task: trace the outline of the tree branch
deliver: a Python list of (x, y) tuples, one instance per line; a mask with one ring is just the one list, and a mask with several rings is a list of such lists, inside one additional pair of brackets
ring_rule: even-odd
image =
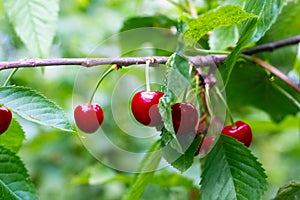
[[(102, 65), (115, 64), (122, 66), (127, 66), (139, 64), (145, 64), (148, 58), (149, 57), (126, 57), (122, 58), (65, 58), (43, 59), (23, 59), (16, 61), (0, 62), (0, 71), (5, 69), (16, 68), (36, 67), (47, 66), (70, 65), (77, 65), (87, 67)], [(291, 38), (261, 45), (251, 48), (247, 48), (243, 50), (243, 54), (250, 55), (260, 52), (265, 51), (271, 51), (278, 48), (299, 43), (300, 41), (300, 35)], [(228, 55), (208, 55), (206, 56), (202, 56), (188, 57), (194, 65), (199, 66), (213, 65), (214, 64), (221, 65)], [(150, 58), (154, 59), (153, 60), (153, 64), (165, 64), (169, 57), (165, 56), (155, 56)]]
[[(15, 68), (38, 67), (47, 66), (70, 65), (77, 65), (85, 67), (91, 67), (100, 65), (117, 64), (115, 65), (126, 66), (140, 64), (145, 64), (148, 58), (149, 57), (126, 57), (122, 58), (65, 58), (43, 59), (22, 59), (18, 61), (4, 62), (0, 62), (0, 70)], [(165, 64), (169, 58), (170, 57), (162, 56), (154, 56), (156, 57), (151, 57), (153, 60), (153, 64)]]
[[(51, 66), (56, 66), (60, 65), (64, 66), (73, 65), (77, 65), (85, 67), (91, 67), (100, 65), (104, 65), (115, 64), (121, 66), (127, 66), (141, 64), (145, 64), (149, 58), (151, 58), (151, 66), (155, 66), (158, 64), (164, 64), (168, 61), (169, 57), (167, 56), (155, 56), (151, 57), (136, 57), (113, 58), (64, 58), (42, 59), (32, 58), (34, 59), (22, 59), (18, 61), (14, 61), (0, 62), (0, 71), (5, 69), (34, 67)], [(251, 48), (247, 48), (243, 50), (243, 54), (250, 55), (264, 51), (272, 51), (278, 48), (290, 45), (297, 44), (300, 42), (300, 35), (291, 38), (261, 45)], [(227, 57), (227, 55), (212, 55), (198, 56), (188, 57), (189, 61), (196, 67), (207, 66), (220, 66), (224, 61)], [(300, 88), (293, 83), (287, 76), (274, 67), (257, 58), (254, 58), (253, 61), (257, 63), (264, 68), (268, 70), (275, 75), (285, 82), (293, 88), (300, 93)]]
[(272, 51), (278, 48), (284, 47), (290, 45), (292, 45), (300, 43), (300, 35), (290, 38), (274, 42), (261, 45), (255, 46), (257, 47), (247, 48), (242, 51), (243, 54), (250, 55), (262, 52), (268, 51)]
[(296, 91), (300, 94), (300, 88), (288, 77), (279, 70), (273, 66), (254, 56), (253, 61), (256, 63), (269, 71), (280, 79), (286, 83)]

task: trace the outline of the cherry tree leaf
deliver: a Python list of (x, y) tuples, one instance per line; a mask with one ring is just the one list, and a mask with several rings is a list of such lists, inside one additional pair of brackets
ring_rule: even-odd
[(281, 199), (288, 200), (292, 200), (299, 199), (300, 195), (300, 183), (296, 181), (291, 181), (279, 189), (275, 198), (273, 199), (276, 200), (283, 200)]
[(47, 57), (49, 53), (53, 39), (55, 35), (57, 19), (58, 19), (59, 4), (59, 0), (25, 0), (13, 0), (15, 1), (7, 0), (3, 0), (4, 4), (8, 17), (16, 32), (21, 39), (23, 41), (27, 48), (34, 57)]
[[(299, 35), (300, 29), (299, 23), (300, 15), (300, 6), (299, 2), (295, 1), (289, 1), (286, 6), (282, 10), (277, 20), (270, 28), (265, 35), (258, 43), (261, 44), (277, 41), (283, 39), (287, 39), (287, 38)], [(259, 56), (265, 60), (267, 60), (273, 65), (280, 69), (281, 71), (286, 73), (291, 70), (295, 62), (297, 55), (297, 45), (288, 46), (283, 48), (277, 49), (272, 52), (268, 52), (260, 53)]]
[(238, 62), (232, 73), (231, 79), (226, 88), (226, 95), (228, 104), (230, 108), (235, 109), (242, 106), (247, 106), (251, 105), (268, 113), (273, 121), (278, 122), (284, 119), (285, 116), (290, 115), (296, 115), (300, 110), (300, 94), (298, 93), (292, 88), (282, 81), (277, 78), (271, 78), (265, 70), (258, 66), (250, 62)]
[(0, 104), (4, 104), (8, 108), (25, 119), (42, 125), (49, 126), (59, 129), (64, 131), (73, 132), (73, 129), (66, 116), (60, 107), (53, 102), (48, 99), (43, 95), (29, 88), (20, 86), (9, 86), (7, 87), (0, 87)]
[(35, 200), (39, 199), (37, 195), (34, 187), (31, 181), (27, 171), (23, 163), (17, 155), (0, 145), (0, 172), (1, 170), (0, 177), (0, 199), (26, 199)]
[(181, 17), (181, 20), (187, 23), (188, 27), (188, 28), (184, 33), (187, 44), (191, 43), (191, 40), (195, 41), (193, 43), (198, 41), (201, 37), (209, 31), (224, 26), (228, 26), (237, 25), (247, 20), (247, 19), (256, 18), (257, 16), (253, 14), (245, 12), (240, 6), (232, 5), (225, 5), (227, 6), (222, 6), (214, 10), (201, 15), (196, 19), (190, 18), (184, 17), (186, 16)]
[[(179, 140), (179, 143), (182, 145), (181, 148), (184, 152), (181, 152), (173, 147), (172, 147), (171, 143), (163, 148), (162, 151), (164, 159), (169, 163), (175, 168), (182, 172), (183, 172), (190, 168), (193, 163), (194, 159), (194, 155), (198, 148), (200, 144), (202, 138), (201, 136), (194, 138), (189, 138), (188, 139), (188, 134), (183, 135), (186, 137), (184, 143), (183, 140)], [(190, 134), (193, 135), (194, 137), (194, 134)]]
[(221, 134), (219, 139), (216, 144), (207, 156), (201, 178), (201, 185), (202, 199), (219, 200), (225, 200), (229, 199), (233, 200), (246, 199), (261, 199), (267, 185), (265, 172), (261, 165), (257, 160), (257, 159), (246, 146), (231, 137)]
[(13, 118), (9, 127), (7, 131), (1, 135), (0, 140), (0, 145), (1, 145), (13, 152), (17, 153), (22, 145), (22, 144), (25, 139), (25, 133), (22, 127), (18, 122), (17, 120)]

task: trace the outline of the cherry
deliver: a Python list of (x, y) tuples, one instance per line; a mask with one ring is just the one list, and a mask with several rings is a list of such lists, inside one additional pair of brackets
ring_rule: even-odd
[(82, 131), (88, 133), (93, 133), (99, 128), (102, 123), (104, 118), (104, 114), (102, 108), (97, 104), (90, 104), (92, 105), (85, 104), (81, 104), (76, 107), (74, 111), (74, 116), (77, 127)]
[(224, 127), (221, 133), (232, 137), (245, 144), (245, 146), (249, 147), (252, 141), (252, 131), (249, 125), (241, 121), (238, 121), (234, 123), (235, 127), (230, 126), (232, 125), (226, 126)]
[(155, 91), (140, 91), (135, 94), (132, 99), (131, 104), (131, 109), (134, 116), (137, 121), (144, 125), (149, 126), (159, 126), (162, 124), (162, 120), (161, 116), (159, 112), (158, 104), (160, 99), (164, 94), (163, 92)]
[(210, 148), (210, 147), (214, 141), (216, 139), (213, 137), (202, 137), (201, 141), (197, 150), (194, 155), (195, 156), (199, 155), (201, 147), (203, 149), (204, 153), (208, 153), (208, 151)]
[(193, 104), (185, 102), (186, 103), (177, 103), (171, 106), (172, 112), (172, 121), (174, 130), (176, 134), (185, 134), (193, 132), (195, 133), (195, 128), (197, 124), (198, 120), (198, 114), (197, 110), (194, 106)]
[(12, 119), (12, 115), (11, 111), (6, 108), (2, 106), (0, 106), (0, 134), (4, 133), (8, 128), (10, 124)]

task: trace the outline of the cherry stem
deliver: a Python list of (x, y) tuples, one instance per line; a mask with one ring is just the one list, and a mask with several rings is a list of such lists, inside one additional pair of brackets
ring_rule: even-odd
[(18, 70), (18, 68), (15, 68), (10, 74), (3, 85), (4, 87), (8, 85), (9, 82), (13, 76)]
[(146, 61), (145, 72), (146, 86), (146, 91), (149, 92), (151, 91), (150, 85), (149, 72), (149, 68), (151, 61), (152, 60), (148, 59)]
[(115, 64), (111, 66), (111, 67), (104, 71), (97, 83), (96, 87), (95, 87), (88, 103), (88, 105), (91, 105), (92, 102), (95, 94), (102, 81), (104, 80), (104, 78), (114, 70), (119, 68), (118, 65)]
[(218, 87), (216, 87), (216, 91), (221, 100), (224, 104), (228, 113), (229, 117), (232, 127), (233, 128), (235, 128), (236, 127), (234, 123), (234, 119), (233, 118), (232, 113), (226, 101), (220, 91)]

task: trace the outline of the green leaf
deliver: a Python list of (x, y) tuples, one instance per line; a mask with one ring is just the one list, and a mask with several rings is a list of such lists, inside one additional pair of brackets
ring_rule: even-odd
[(243, 27), (241, 36), (239, 39), (236, 47), (232, 52), (225, 60), (224, 64), (225, 68), (227, 71), (226, 75), (224, 76), (225, 82), (225, 87), (226, 87), (228, 83), (231, 76), (232, 71), (242, 51), (242, 50), (249, 42), (255, 29), (255, 28), (257, 21), (256, 19), (252, 19), (245, 23), (245, 26)]
[(300, 198), (300, 183), (296, 181), (291, 181), (284, 186), (279, 189), (275, 198), (273, 199), (276, 200), (296, 200)]
[(49, 54), (52, 42), (55, 35), (57, 19), (58, 19), (59, 4), (59, 0), (25, 0), (16, 0), (12, 1), (8, 0), (3, 0), (6, 11), (8, 15), (9, 19), (18, 35), (24, 43), (30, 52), (34, 57), (47, 57)]
[[(258, 43), (261, 44), (277, 41), (282, 39), (286, 39), (294, 36), (299, 35), (300, 29), (299, 23), (300, 15), (300, 6), (299, 2), (294, 1), (290, 1), (282, 10), (277, 20), (267, 32), (265, 35)], [(273, 52), (266, 52), (259, 54), (262, 59), (267, 60), (273, 65), (280, 69), (282, 71), (286, 73), (291, 70), (294, 64), (296, 58), (297, 52), (297, 45), (293, 45), (295, 46), (290, 46), (274, 50)]]
[(188, 45), (192, 41), (196, 42), (205, 34), (209, 31), (224, 26), (228, 26), (237, 25), (246, 20), (252, 18), (256, 18), (257, 16), (256, 15), (245, 12), (240, 6), (232, 5), (227, 5), (218, 8), (215, 10), (206, 13), (201, 15), (196, 19), (193, 19), (185, 17), (181, 17), (181, 21), (182, 20), (187, 23), (188, 27), (184, 34), (185, 34), (187, 41)]
[(17, 153), (22, 145), (23, 142), (25, 138), (25, 133), (21, 125), (13, 118), (11, 123), (8, 129), (5, 133), (0, 136), (0, 145), (4, 146), (6, 148), (15, 153)]
[[(238, 108), (242, 106), (246, 106), (250, 105), (262, 110), (269, 114), (273, 121), (278, 122), (284, 119), (285, 115), (296, 115), (300, 110), (299, 103), (300, 105), (300, 94), (298, 93), (292, 88), (276, 78), (271, 78), (264, 69), (250, 62), (239, 62), (233, 70), (231, 78), (226, 88), (226, 95), (229, 106), (232, 109)], [(278, 86), (288, 93), (290, 97), (288, 96), (280, 90), (279, 90)]]
[(0, 199), (27, 199), (34, 200), (38, 199), (35, 189), (31, 181), (27, 171), (24, 165), (18, 156), (12, 152), (0, 145), (0, 192)]
[(267, 182), (266, 181), (266, 176), (262, 167), (255, 156), (250, 151), (248, 148), (234, 138), (221, 134), (218, 141), (206, 158), (202, 175), (201, 183), (202, 199), (218, 200), (237, 199), (260, 199), (266, 189)]
[[(258, 17), (257, 25), (255, 31), (253, 35), (249, 41), (249, 43), (258, 41), (258, 40), (265, 35), (266, 31), (268, 31), (273, 23), (275, 22), (277, 18), (285, 4), (285, 0), (263, 0), (259, 1), (247, 0), (248, 1), (240, 0), (230, 0), (225, 2), (221, 5), (235, 4), (241, 6), (243, 6), (243, 10), (250, 13), (256, 14)], [(212, 32), (212, 36), (209, 38), (209, 42), (211, 49), (216, 50), (222, 50), (228, 48), (226, 47), (235, 46), (237, 42), (239, 37), (242, 36), (241, 31), (237, 31), (242, 27), (236, 28), (238, 27), (224, 27), (217, 29)]]
[(4, 104), (7, 107), (25, 119), (42, 125), (54, 127), (64, 131), (73, 132), (72, 127), (67, 118), (63, 112), (61, 108), (58, 107), (55, 103), (51, 101), (41, 94), (29, 88), (18, 86), (11, 86), (7, 87), (0, 87), (0, 104)]
[[(176, 53), (174, 53), (169, 59), (167, 65), (167, 67), (171, 67), (172, 68), (186, 79), (185, 83), (186, 82), (189, 83), (191, 82), (191, 78), (190, 65), (189, 60), (180, 55)], [(173, 78), (169, 76), (169, 80), (171, 80)], [(169, 86), (171, 85), (170, 83)], [(178, 80), (177, 81), (178, 83)]]
[(251, 42), (256, 42), (263, 37), (268, 30), (269, 30), (272, 25), (277, 19), (277, 18), (280, 13), (286, 2), (285, 0), (266, 0), (266, 2), (263, 9), (261, 11), (259, 15), (256, 31), (253, 37), (252, 38)]
[(235, 26), (232, 26), (228, 27), (221, 27), (213, 31), (209, 39), (209, 43), (210, 49), (215, 50), (223, 50), (231, 46), (235, 46), (238, 40), (239, 36), (238, 28)]
[(169, 141), (175, 137), (175, 135), (172, 121), (171, 106), (174, 102), (174, 98), (172, 92), (169, 91), (171, 90), (165, 90), (164, 92), (164, 96), (160, 99), (159, 106), (159, 111), (162, 117), (162, 119), (164, 123), (164, 127), (162, 130), (162, 144), (165, 144), (162, 146), (165, 146)]
[[(202, 137), (195, 137), (197, 138), (192, 137), (189, 138), (188, 134), (185, 134), (183, 139), (181, 138), (177, 139), (182, 146), (183, 152), (181, 153), (170, 145), (165, 146), (162, 151), (164, 159), (169, 163), (175, 168), (182, 172), (183, 172), (190, 168), (193, 163), (194, 157), (194, 155), (198, 148), (202, 139)], [(194, 136), (194, 133), (190, 135)]]
[(135, 177), (130, 188), (124, 196), (123, 199), (126, 200), (136, 200), (140, 199), (140, 198), (147, 186), (151, 181), (154, 175), (155, 171), (156, 170), (161, 159), (160, 142), (155, 142), (149, 149), (143, 160), (140, 163), (139, 169), (136, 171), (138, 172)]
[(171, 106), (176, 103), (176, 99), (189, 87), (192, 81), (191, 79), (189, 62), (187, 60), (176, 53), (173, 53), (166, 64), (167, 68), (167, 76), (165, 82), (165, 86), (163, 91), (164, 95), (160, 100), (159, 106), (159, 110), (163, 120), (164, 124), (164, 128), (161, 135), (162, 137), (162, 146), (167, 145), (171, 140), (175, 138), (175, 135), (173, 127), (172, 119)]

